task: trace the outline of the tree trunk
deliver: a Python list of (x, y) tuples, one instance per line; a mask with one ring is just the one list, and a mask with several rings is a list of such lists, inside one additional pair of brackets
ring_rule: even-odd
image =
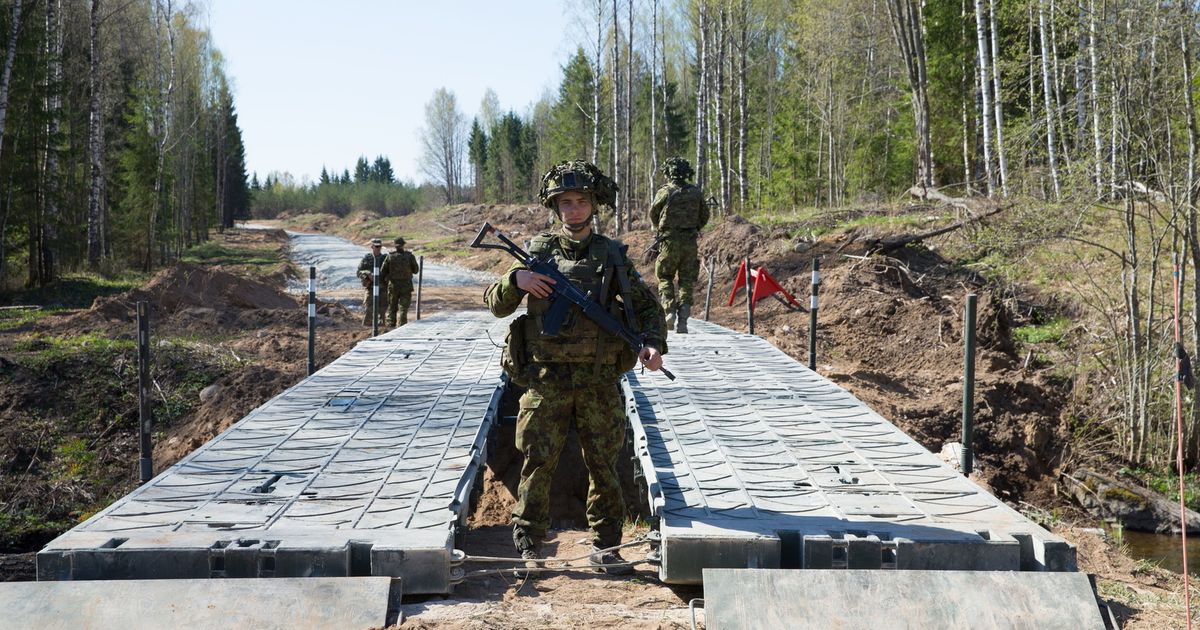
[(1008, 183), (1007, 166), (1003, 134), (1004, 121), (1003, 114), (1003, 97), (999, 55), (997, 28), (995, 13), (995, 5), (997, 0), (988, 0), (990, 32), (991, 38), (991, 61), (993, 85), (992, 95), (994, 107), (996, 150), (998, 161), (1001, 195), (1006, 197), (1008, 193)]
[[(621, 171), (621, 119), (620, 100), (621, 90), (620, 45), (618, 11), (619, 1), (613, 0), (612, 25), (613, 48), (612, 79), (613, 90), (612, 99), (612, 165), (610, 172), (614, 178), (619, 179)], [(613, 202), (617, 206), (613, 208), (616, 224), (616, 234), (620, 235), (623, 231), (622, 211), (623, 206), (618, 199)], [(620, 186), (625, 189), (626, 183), (621, 181)]]
[(924, 20), (921, 0), (889, 0), (887, 4), (893, 36), (902, 53), (908, 75), (917, 144), (917, 185), (923, 188), (930, 188), (934, 186), (933, 164), (929, 120), (929, 103), (927, 93), (926, 59), (923, 28)]
[(1088, 50), (1090, 70), (1090, 82), (1092, 121), (1092, 130), (1094, 154), (1094, 181), (1097, 199), (1103, 199), (1103, 164), (1102, 143), (1100, 127), (1100, 118), (1101, 106), (1098, 89), (1099, 77), (1096, 49), (1096, 27), (1097, 19), (1095, 7), (1095, 0), (1089, 0)]
[(90, 59), (89, 82), (90, 89), (89, 112), (89, 148), (91, 179), (88, 216), (88, 265), (94, 270), (98, 269), (104, 255), (105, 243), (104, 181), (103, 162), (104, 155), (101, 66), (101, 43), (100, 38), (101, 16), (101, 0), (92, 0), (90, 20)]
[(592, 113), (593, 135), (591, 162), (597, 166), (599, 161), (600, 133), (600, 101), (603, 46), (602, 42), (603, 32), (603, 0), (595, 0), (597, 11), (596, 29), (595, 64), (593, 74), (593, 109)]
[(748, 0), (742, 0), (740, 14), (741, 12), (738, 83), (738, 109), (739, 113), (738, 128), (738, 167), (738, 196), (739, 206), (744, 212), (748, 199), (748, 186), (746, 156), (747, 130), (748, 117), (747, 108), (746, 66), (747, 62), (747, 36), (749, 17)]
[(6, 126), (12, 70), (18, 45), (18, 37), (22, 23), (22, 13), (24, 6), (24, 0), (17, 0), (13, 5), (8, 42), (5, 51), (3, 66), (0, 70), (0, 151), (2, 151), (4, 134), (6, 130)]
[(994, 177), (993, 177), (991, 153), (992, 124), (991, 119), (993, 108), (990, 85), (990, 70), (989, 66), (987, 38), (982, 0), (974, 0), (977, 50), (976, 61), (976, 75), (981, 97), (980, 118), (982, 125), (983, 139), (982, 143), (984, 164), (985, 190), (987, 196), (993, 196)]
[(696, 131), (695, 135), (696, 153), (696, 161), (695, 172), (697, 185), (704, 189), (707, 182), (707, 166), (705, 140), (707, 131), (706, 122), (707, 112), (706, 101), (707, 91), (708, 31), (707, 16), (707, 0), (699, 0), (699, 32), (700, 40), (698, 48), (698, 61), (699, 65), (697, 86), (696, 105)]
[(163, 69), (161, 45), (156, 46), (156, 73), (159, 83), (159, 97), (158, 110), (155, 120), (155, 131), (158, 137), (156, 163), (153, 210), (147, 224), (147, 248), (144, 270), (148, 272), (153, 268), (153, 258), (156, 242), (158, 217), (165, 213), (165, 164), (172, 119), (172, 105), (170, 101), (174, 93), (175, 67), (175, 37), (172, 23), (173, 15), (172, 0), (166, 0), (165, 8), (159, 0), (155, 0), (154, 5), (156, 21), (160, 20), (165, 28), (168, 48), (167, 75), (163, 84)]
[(1053, 193), (1053, 198), (1056, 202), (1060, 197), (1060, 190), (1057, 169), (1057, 159), (1055, 129), (1055, 107), (1053, 101), (1054, 84), (1050, 75), (1050, 51), (1047, 41), (1047, 31), (1045, 5), (1046, 0), (1039, 0), (1038, 7), (1038, 16), (1043, 87), (1048, 157)]
[(717, 166), (720, 177), (720, 211), (723, 216), (729, 207), (730, 191), (728, 173), (728, 154), (726, 149), (725, 140), (727, 132), (726, 125), (724, 90), (725, 75), (724, 71), (728, 48), (728, 11), (723, 3), (718, 14), (717, 57), (715, 66), (716, 78), (714, 89), (715, 99), (716, 131), (716, 148)]
[(47, 95), (46, 102), (47, 124), (45, 154), (45, 183), (41, 241), (41, 268), (40, 279), (43, 284), (55, 281), (58, 273), (58, 240), (57, 231), (59, 220), (59, 169), (58, 152), (60, 129), (62, 74), (61, 57), (62, 53), (61, 16), (61, 0), (46, 0)]
[(628, 8), (626, 70), (624, 114), (625, 161), (625, 175), (622, 181), (622, 185), (625, 214), (628, 222), (632, 222), (632, 212), (635, 187), (634, 168), (632, 148), (633, 141), (632, 134), (632, 118), (634, 73), (633, 60), (633, 0), (628, 0)]
[(655, 188), (655, 173), (659, 163), (657, 148), (658, 139), (657, 128), (657, 100), (656, 89), (658, 78), (657, 68), (658, 40), (658, 0), (652, 0), (651, 40), (650, 63), (651, 76), (650, 82), (650, 150), (649, 189), (653, 195)]

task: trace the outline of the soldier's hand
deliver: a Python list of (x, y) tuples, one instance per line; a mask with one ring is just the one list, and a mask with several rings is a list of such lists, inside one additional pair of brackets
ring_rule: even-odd
[(556, 284), (555, 280), (546, 275), (527, 270), (518, 270), (515, 275), (515, 280), (518, 288), (538, 298), (547, 298), (553, 291), (553, 285)]
[(662, 356), (656, 348), (647, 346), (642, 348), (639, 354), (639, 360), (644, 366), (652, 371), (657, 371), (662, 367), (663, 361)]

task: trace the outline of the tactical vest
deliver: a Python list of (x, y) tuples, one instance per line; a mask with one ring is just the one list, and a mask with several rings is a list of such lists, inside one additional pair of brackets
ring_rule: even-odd
[(670, 183), (671, 192), (661, 214), (658, 227), (659, 230), (696, 229), (703, 227), (700, 223), (700, 219), (704, 203), (703, 194), (699, 187), (689, 184), (685, 184), (681, 187)]
[[(578, 306), (571, 305), (563, 327), (558, 335), (551, 337), (542, 334), (542, 317), (550, 307), (551, 301), (528, 295), (528, 316), (524, 318), (525, 357), (532, 363), (593, 363), (597, 365), (620, 365), (628, 363), (630, 351), (626, 350), (623, 342), (602, 330), (584, 315)], [(585, 293), (590, 292), (596, 301), (607, 306), (611, 314), (625, 322), (620, 302), (614, 299), (619, 291), (618, 283), (614, 276), (616, 264), (623, 259), (616, 242), (594, 235), (585, 252), (580, 252), (579, 260), (568, 260), (553, 234), (542, 234), (535, 238), (530, 245), (530, 253), (542, 260), (553, 260), (561, 273)]]

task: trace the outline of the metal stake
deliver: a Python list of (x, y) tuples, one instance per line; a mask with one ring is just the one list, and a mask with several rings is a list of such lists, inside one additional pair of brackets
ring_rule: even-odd
[(316, 266), (310, 266), (309, 272), (308, 293), (308, 356), (307, 371), (308, 375), (314, 374), (315, 368), (315, 347), (316, 325)]
[(423, 279), (423, 255), (418, 258), (419, 263), (417, 289), (416, 306), (416, 320), (420, 321), (421, 315), (421, 303)]
[(818, 295), (820, 282), (819, 259), (814, 258), (812, 268), (809, 328), (808, 349), (809, 356), (808, 367), (812, 370), (816, 370), (816, 353), (818, 306)]
[(140, 442), (140, 480), (144, 483), (150, 481), (153, 476), (153, 468), (151, 434), (153, 421), (150, 403), (151, 397), (149, 389), (151, 385), (149, 364), (150, 360), (150, 336), (148, 306), (146, 301), (139, 301), (136, 306), (138, 357), (138, 383)]
[(964, 319), (964, 378), (962, 424), (962, 440), (961, 467), (964, 475), (970, 475), (973, 469), (972, 437), (973, 427), (973, 398), (974, 386), (976, 309), (977, 295), (968, 293)]
[(749, 256), (744, 259), (745, 265), (745, 279), (747, 302), (747, 307), (748, 329), (749, 334), (754, 334), (754, 313), (751, 262)]
[(711, 298), (714, 280), (715, 264), (715, 258), (710, 256), (708, 263), (708, 280), (705, 303), (704, 320), (709, 321), (709, 313), (711, 302)]

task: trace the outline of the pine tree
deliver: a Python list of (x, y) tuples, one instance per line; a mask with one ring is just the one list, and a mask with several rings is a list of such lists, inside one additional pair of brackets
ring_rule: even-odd
[(319, 186), (325, 186), (330, 185), (331, 181), (327, 170), (324, 164), (322, 166), (319, 179)]
[(359, 185), (367, 183), (371, 180), (371, 173), (370, 166), (365, 156), (360, 156), (356, 163), (354, 174), (354, 183)]

